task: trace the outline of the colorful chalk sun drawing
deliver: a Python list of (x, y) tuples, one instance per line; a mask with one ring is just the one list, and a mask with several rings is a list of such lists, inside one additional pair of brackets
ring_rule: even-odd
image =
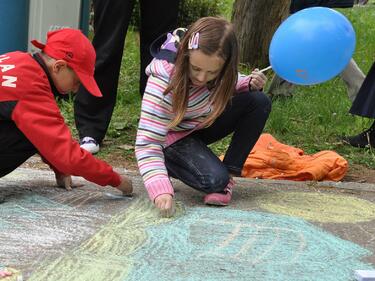
[(123, 281), (128, 280), (166, 280), (301, 280), (330, 281), (351, 280), (354, 269), (373, 267), (361, 261), (371, 252), (351, 242), (340, 239), (298, 218), (266, 213), (214, 208), (190, 208), (183, 210), (179, 204), (178, 215), (172, 219), (161, 219), (148, 201), (137, 201), (122, 214), (116, 216), (90, 239), (77, 248), (52, 262), (47, 261), (34, 271), (29, 280), (33, 281), (64, 280), (88, 281), (103, 280)]

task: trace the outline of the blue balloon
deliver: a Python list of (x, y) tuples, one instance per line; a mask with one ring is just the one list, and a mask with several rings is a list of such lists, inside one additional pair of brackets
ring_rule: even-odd
[(349, 62), (353, 54), (355, 47), (355, 32), (349, 20), (342, 14), (332, 9), (319, 7), (315, 7), (302, 10), (292, 15), (283, 22), (276, 31), (272, 39), (269, 50), (269, 55), (270, 63), (274, 71), (282, 78), (292, 83), (302, 85), (310, 85), (320, 83), (329, 80), (341, 72)]

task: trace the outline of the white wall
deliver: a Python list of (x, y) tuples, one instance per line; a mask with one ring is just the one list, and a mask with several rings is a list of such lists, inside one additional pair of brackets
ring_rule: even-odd
[[(66, 27), (79, 28), (80, 20), (80, 14), (81, 0), (30, 0), (29, 29), (29, 40), (36, 39), (44, 43), (46, 39), (46, 33), (50, 30), (65, 26)], [(29, 42), (28, 47), (28, 51), (35, 51), (35, 47), (33, 47)]]

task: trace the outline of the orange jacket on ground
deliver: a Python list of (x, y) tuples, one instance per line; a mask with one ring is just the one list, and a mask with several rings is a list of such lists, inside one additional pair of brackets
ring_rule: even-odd
[(242, 176), (250, 178), (277, 179), (282, 179), (300, 181), (310, 180), (321, 181), (325, 180), (338, 181), (344, 177), (348, 169), (348, 162), (342, 157), (334, 151), (324, 151), (311, 155), (305, 155), (303, 150), (280, 143), (271, 134), (262, 134), (258, 141), (249, 155), (242, 170)]

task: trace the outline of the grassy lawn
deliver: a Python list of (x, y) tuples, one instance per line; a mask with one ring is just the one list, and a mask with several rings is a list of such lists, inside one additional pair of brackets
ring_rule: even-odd
[[(337, 137), (346, 134), (352, 135), (360, 132), (371, 124), (372, 120), (352, 116), (348, 113), (351, 103), (347, 96), (346, 89), (341, 79), (337, 77), (328, 82), (314, 86), (296, 87), (293, 98), (274, 100), (271, 116), (267, 123), (265, 131), (271, 133), (281, 142), (301, 148), (307, 153), (313, 153), (323, 150), (334, 150), (346, 158), (351, 163), (362, 164), (375, 169), (375, 153), (369, 149), (358, 149), (343, 145)], [(135, 162), (133, 149), (141, 102), (138, 87), (139, 72), (138, 33), (130, 30), (127, 36), (125, 50), (122, 64), (117, 103), (103, 148), (97, 156), (110, 160), (115, 155), (127, 161)], [(371, 0), (366, 6), (339, 10), (347, 16), (354, 26), (357, 37), (357, 43), (354, 58), (365, 74), (375, 59), (375, 0)], [(62, 102), (63, 112), (74, 132), (72, 100)], [(219, 154), (225, 151), (229, 140), (228, 138), (212, 146), (214, 150)], [(223, 0), (223, 15), (230, 18), (232, 0)]]

